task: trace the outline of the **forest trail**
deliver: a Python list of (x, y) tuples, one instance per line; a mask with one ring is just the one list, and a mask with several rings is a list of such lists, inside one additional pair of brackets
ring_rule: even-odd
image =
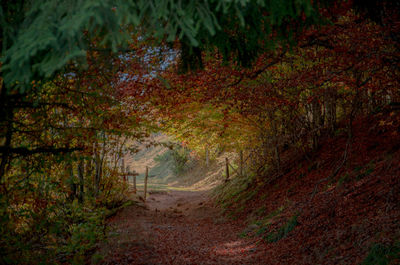
[(125, 208), (109, 220), (109, 224), (112, 228), (108, 241), (101, 245), (98, 252), (104, 258), (100, 264), (241, 264), (269, 264), (259, 259), (265, 259), (265, 254), (260, 253), (256, 239), (240, 238), (239, 234), (243, 231), (243, 226), (239, 225), (240, 221), (236, 222), (227, 220), (222, 217), (219, 209), (215, 208), (210, 199), (207, 191), (187, 191), (171, 190), (165, 191), (152, 192), (144, 205), (133, 205)]

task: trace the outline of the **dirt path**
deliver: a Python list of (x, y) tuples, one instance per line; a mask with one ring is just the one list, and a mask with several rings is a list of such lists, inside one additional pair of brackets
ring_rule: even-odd
[(100, 247), (99, 254), (105, 257), (101, 264), (267, 264), (260, 259), (266, 257), (258, 250), (262, 245), (257, 246), (256, 240), (239, 238), (239, 234), (244, 229), (236, 223), (228, 221), (221, 216), (218, 209), (214, 208), (208, 199), (206, 191), (170, 191), (150, 194), (145, 207), (131, 206), (126, 208), (110, 220), (110, 225), (115, 229), (109, 240)]

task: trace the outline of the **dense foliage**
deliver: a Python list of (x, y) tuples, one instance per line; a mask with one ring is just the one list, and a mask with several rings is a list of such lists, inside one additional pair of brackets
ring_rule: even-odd
[[(388, 10), (388, 15), (380, 25), (356, 12), (348, 5), (320, 11), (333, 22), (328, 25), (310, 27), (297, 36), (297, 45), (289, 47), (283, 43), (272, 52), (267, 49), (259, 55), (251, 68), (244, 69), (232, 60), (229, 65), (223, 61), (223, 52), (203, 53), (204, 69), (196, 72), (183, 75), (175, 73), (177, 65), (172, 65), (170, 70), (159, 73), (159, 77), (147, 81), (146, 85), (151, 88), (151, 99), (157, 111), (155, 116), (162, 117), (162, 124), (165, 131), (176, 136), (193, 149), (204, 154), (206, 150), (226, 149), (235, 150), (247, 150), (253, 157), (253, 168), (262, 176), (270, 169), (280, 174), (283, 170), (280, 166), (283, 153), (287, 150), (293, 148), (297, 149), (297, 155), (309, 156), (318, 148), (321, 137), (329, 135), (333, 136), (345, 131), (348, 135), (350, 145), (352, 134), (352, 124), (356, 116), (374, 113), (387, 105), (394, 104), (399, 101), (398, 79), (399, 71), (399, 50), (398, 41), (399, 31), (397, 15)], [(126, 87), (126, 92), (137, 89), (137, 82), (129, 82)]]
[[(305, 0), (235, 1), (171, 1), (167, 0), (115, 1), (76, 0), (72, 1), (20, 1), (1, 1), (0, 10), (0, 86), (0, 262), (8, 264), (57, 263), (70, 262), (83, 263), (85, 254), (104, 233), (104, 220), (107, 210), (120, 206), (126, 198), (127, 186), (121, 179), (120, 158), (136, 149), (131, 143), (143, 140), (151, 130), (160, 130), (173, 135), (198, 154), (206, 156), (226, 150), (244, 150), (251, 157), (251, 172), (263, 180), (282, 175), (282, 159), (291, 159), (284, 151), (295, 149), (297, 155), (312, 156), (323, 136), (348, 133), (348, 149), (352, 140), (352, 126), (355, 116), (378, 111), (386, 106), (399, 102), (399, 33), (398, 1), (311, 1)], [(177, 165), (184, 165), (186, 148), (183, 154), (176, 153)]]

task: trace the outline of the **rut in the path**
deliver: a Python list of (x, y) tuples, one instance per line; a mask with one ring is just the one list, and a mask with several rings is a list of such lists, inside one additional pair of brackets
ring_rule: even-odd
[(272, 264), (266, 260), (266, 248), (261, 244), (257, 244), (256, 239), (245, 239), (238, 237), (243, 228), (236, 223), (222, 218), (218, 210), (209, 203), (205, 192), (171, 191), (167, 193), (150, 194), (145, 208), (138, 206), (127, 207), (110, 221), (110, 225), (115, 229), (108, 242), (100, 247), (99, 253), (105, 256), (101, 264)]

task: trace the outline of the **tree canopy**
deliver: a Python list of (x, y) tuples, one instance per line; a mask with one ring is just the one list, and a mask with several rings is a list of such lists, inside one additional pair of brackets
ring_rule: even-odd
[(192, 65), (196, 65), (194, 54), (197, 48), (203, 50), (219, 48), (226, 57), (233, 55), (242, 65), (249, 65), (264, 46), (272, 46), (277, 39), (288, 39), (299, 28), (315, 23), (318, 19), (318, 4), (307, 0), (294, 1), (173, 1), (166, 0), (156, 1), (94, 1), (88, 0), (60, 1), (48, 0), (46, 1), (16, 1), (12, 3), (4, 0), (0, 8), (1, 20), (2, 76), (8, 90), (19, 88), (22, 92), (28, 88), (32, 80), (50, 78), (69, 63), (85, 64), (86, 51), (91, 49), (91, 38), (98, 37), (98, 44), (102, 46), (94, 49), (110, 49), (114, 52), (126, 49), (131, 31), (140, 31), (140, 38), (150, 39), (171, 43), (179, 39), (182, 43), (183, 54), (189, 54), (188, 60)]

